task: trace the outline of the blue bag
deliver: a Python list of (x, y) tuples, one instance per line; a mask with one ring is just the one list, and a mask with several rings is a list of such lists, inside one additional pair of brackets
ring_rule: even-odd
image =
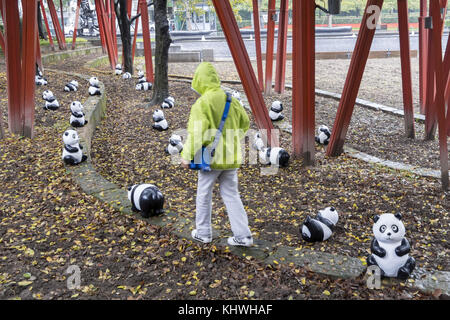
[(231, 94), (226, 93), (226, 103), (220, 125), (216, 133), (213, 143), (209, 146), (203, 146), (195, 155), (189, 166), (190, 169), (195, 170), (202, 170), (203, 172), (207, 172), (211, 171), (210, 163), (211, 165), (211, 160), (214, 156), (215, 150), (219, 142), (223, 129), (226, 119), (228, 115), (232, 98)]

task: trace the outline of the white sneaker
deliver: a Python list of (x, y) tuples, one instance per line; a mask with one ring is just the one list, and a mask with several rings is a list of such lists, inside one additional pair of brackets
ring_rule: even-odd
[(209, 243), (213, 240), (211, 238), (201, 237), (197, 235), (197, 231), (195, 228), (193, 231), (192, 229), (191, 235), (194, 240), (204, 243)]
[(229, 237), (227, 241), (229, 245), (234, 246), (244, 246), (249, 247), (253, 245), (253, 239), (252, 237), (240, 238), (233, 237)]

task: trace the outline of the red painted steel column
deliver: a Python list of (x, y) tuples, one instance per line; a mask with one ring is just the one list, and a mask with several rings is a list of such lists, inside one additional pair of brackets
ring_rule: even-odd
[(268, 7), (268, 21), (267, 28), (266, 51), (266, 60), (265, 83), (265, 94), (271, 94), (272, 88), (273, 61), (274, 45), (275, 21), (274, 22), (276, 12), (275, 5), (276, 0), (269, 0)]
[(261, 39), (260, 26), (259, 8), (258, 4), (258, 0), (253, 0), (253, 14), (254, 26), (255, 42), (256, 58), (258, 78), (260, 89), (262, 92), (264, 89), (264, 81), (262, 61)]
[(222, 27), (235, 64), (255, 119), (258, 129), (267, 129), (267, 141), (273, 148), (279, 145), (277, 133), (273, 126), (266, 107), (264, 99), (261, 92), (253, 69), (244, 43), (241, 36), (233, 11), (229, 2), (221, 0), (212, 0)]
[(63, 9), (63, 5), (62, 0), (60, 0), (60, 5), (61, 21), (61, 25), (62, 33), (65, 37), (65, 27), (64, 22)]
[(275, 89), (276, 93), (284, 93), (285, 89), (285, 76), (287, 48), (288, 19), (288, 14), (289, 0), (281, 0), (280, 7), (280, 15), (278, 29), (277, 57), (276, 64)]
[(65, 41), (65, 37), (63, 33), (62, 34), (61, 26), (59, 22), (55, 6), (54, 5), (53, 0), (47, 0), (48, 5), (52, 21), (55, 31), (55, 32), (59, 47), (62, 51), (67, 49)]
[[(139, 22), (139, 17), (137, 17), (135, 23), (135, 27), (133, 39), (132, 54), (132, 58), (134, 64), (134, 62), (135, 53), (137, 38)], [(137, 8), (137, 12), (136, 15), (139, 15), (140, 11), (140, 8), (138, 4)]]
[(427, 81), (427, 66), (428, 48), (427, 31), (425, 28), (425, 17), (427, 14), (427, 0), (420, 0), (420, 6), (419, 27), (419, 98), (420, 112), (425, 115), (425, 106), (427, 87), (426, 89)]
[(414, 115), (413, 104), (412, 89), (411, 68), (410, 53), (409, 30), (409, 21), (407, 0), (397, 0), (398, 8), (398, 17), (399, 29), (400, 47), (401, 57), (402, 79), (403, 100), (404, 110), (405, 133), (406, 137), (414, 139), (415, 138), (414, 123)]
[(448, 159), (447, 132), (445, 114), (444, 85), (442, 61), (442, 43), (441, 41), (442, 31), (440, 4), (434, 1), (431, 1), (430, 6), (431, 15), (433, 20), (433, 29), (431, 30), (432, 46), (434, 47), (433, 56), (436, 79), (435, 112), (436, 114), (438, 123), (439, 131), (440, 158), (442, 187), (444, 190), (448, 190), (449, 184)]
[(35, 96), (35, 82), (36, 60), (36, 44), (38, 40), (37, 23), (37, 0), (22, 0), (23, 17), (22, 40), (22, 68), (20, 73), (21, 77), (21, 102), (24, 114), (24, 122), (22, 132), (22, 134), (26, 137), (32, 138), (34, 133)]
[(132, 7), (132, 2), (133, 4), (132, 0), (127, 0), (127, 11), (129, 19), (131, 19)]
[(79, 21), (79, 17), (81, 1), (82, 0), (78, 0), (77, 2), (76, 13), (74, 23), (74, 27), (72, 45), (72, 50), (75, 50), (77, 34), (77, 30)]
[(113, 45), (115, 56), (116, 61), (120, 60), (119, 59), (118, 52), (117, 38), (116, 25), (116, 17), (114, 7), (114, 0), (111, 0), (111, 27), (112, 35)]
[(24, 114), (21, 101), (21, 73), (20, 48), (21, 44), (20, 39), (20, 25), (18, 5), (18, 0), (2, 0), (4, 17), (3, 15), (5, 38), (5, 56), (7, 80), (8, 106), (8, 119), (9, 131), (16, 134), (22, 134)]
[(146, 71), (146, 77), (149, 82), (154, 82), (153, 65), (152, 57), (151, 42), (149, 26), (148, 8), (145, 0), (139, 0), (139, 4), (141, 13), (141, 17), (143, 33), (144, 51)]
[(106, 40), (105, 31), (103, 23), (103, 13), (101, 9), (101, 4), (100, 6), (99, 0), (95, 0), (95, 7), (99, 29), (100, 36), (103, 54), (107, 52)]
[(107, 50), (108, 55), (110, 63), (111, 69), (114, 70), (117, 63), (117, 61), (115, 58), (115, 54), (113, 44), (112, 36), (111, 32), (110, 25), (108, 22), (108, 19), (106, 15), (105, 6), (103, 0), (97, 0), (97, 2), (95, 2), (99, 5), (100, 13), (100, 18), (102, 22), (104, 33)]
[(304, 165), (313, 165), (315, 161), (315, 137), (314, 133), (315, 129), (315, 0), (305, 0), (303, 1), (293, 1), (293, 8), (293, 81), (292, 130), (293, 148), (294, 156), (298, 156), (302, 157)]
[(48, 37), (49, 39), (50, 46), (53, 51), (55, 50), (53, 39), (52, 35), (51, 34), (47, 17), (44, 6), (43, 1), (44, 0), (40, 1), (40, 6), (42, 13), (43, 18), (45, 23), (46, 28)]
[(343, 151), (343, 147), (359, 89), (366, 64), (375, 32), (375, 11), (371, 10), (372, 6), (377, 6), (381, 12), (383, 0), (368, 0), (366, 6), (354, 51), (352, 57), (343, 91), (339, 105), (331, 136), (329, 145), (327, 148), (327, 156), (339, 156)]
[(4, 52), (5, 50), (5, 44), (3, 35), (1, 31), (0, 32), (0, 47)]

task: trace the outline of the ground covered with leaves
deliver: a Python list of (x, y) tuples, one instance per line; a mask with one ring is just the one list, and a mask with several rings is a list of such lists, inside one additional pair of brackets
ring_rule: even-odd
[[(36, 90), (36, 137), (32, 140), (9, 134), (0, 143), (0, 290), (0, 299), (246, 299), (385, 299), (389, 298), (420, 299), (432, 298), (402, 284), (387, 285), (381, 290), (368, 290), (364, 279), (336, 280), (314, 274), (291, 265), (266, 265), (252, 258), (241, 259), (214, 245), (199, 245), (187, 239), (178, 239), (165, 228), (153, 227), (138, 219), (123, 215), (83, 192), (66, 172), (61, 160), (62, 144), (61, 135), (68, 126), (68, 104), (75, 98), (82, 100), (87, 98), (87, 83), (81, 80), (79, 93), (62, 93), (62, 86), (73, 78), (48, 71), (49, 87), (57, 96), (62, 106), (57, 112), (42, 111), (41, 88)], [(448, 270), (448, 195), (441, 192), (439, 182), (366, 164), (343, 156), (335, 159), (325, 158), (323, 148), (317, 147), (317, 166), (304, 169), (299, 160), (292, 160), (289, 167), (272, 176), (260, 176), (262, 165), (244, 165), (239, 174), (241, 195), (250, 220), (250, 227), (255, 237), (297, 247), (364, 258), (367, 254), (371, 235), (371, 218), (375, 213), (403, 212), (408, 238), (412, 243), (412, 253), (420, 267)], [(185, 127), (190, 106), (195, 99), (187, 83), (171, 81), (170, 90), (176, 101), (176, 107), (165, 112), (171, 129), (163, 134), (151, 129), (153, 108), (146, 108), (144, 103), (150, 94), (134, 91), (135, 80), (125, 81), (108, 73), (83, 68), (81, 60), (69, 60), (51, 67), (97, 76), (104, 82), (108, 96), (106, 117), (94, 136), (92, 157), (96, 167), (106, 178), (124, 187), (141, 182), (156, 183), (167, 197), (166, 208), (182, 217), (193, 218), (196, 181), (194, 173), (173, 164), (164, 151), (172, 131)], [(331, 241), (310, 246), (301, 240), (298, 229), (305, 217), (328, 205), (334, 205), (340, 213), (340, 221)], [(213, 224), (216, 229), (229, 230), (227, 216), (220, 199), (215, 194)], [(66, 269), (71, 265), (78, 265), (81, 271), (81, 289), (68, 291)], [(0, 103), (6, 122), (7, 106), (5, 73), (0, 75)], [(282, 133), (282, 145), (289, 149), (290, 136)]]

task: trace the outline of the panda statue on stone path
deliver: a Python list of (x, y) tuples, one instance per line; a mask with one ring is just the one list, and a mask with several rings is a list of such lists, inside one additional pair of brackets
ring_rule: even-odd
[(83, 111), (83, 105), (78, 101), (73, 101), (70, 106), (71, 112), (70, 122), (71, 126), (76, 127), (82, 127), (89, 122), (85, 119), (85, 115)]
[(70, 165), (75, 165), (79, 164), (83, 162), (87, 159), (87, 156), (82, 154), (82, 147), (79, 143), (79, 138), (77, 132), (74, 130), (70, 129), (65, 131), (63, 135), (64, 148), (63, 149), (62, 158), (65, 164)]
[(140, 212), (142, 217), (147, 218), (160, 215), (164, 213), (164, 196), (156, 186), (151, 184), (141, 184), (139, 185), (133, 185), (128, 188), (128, 198), (132, 205), (132, 210), (135, 212)]
[(314, 219), (309, 216), (307, 216), (300, 230), (303, 239), (308, 242), (312, 242), (325, 241), (331, 236), (334, 229), (338, 221), (338, 215), (337, 210), (333, 207), (328, 207), (320, 211)]
[(90, 86), (88, 90), (90, 95), (93, 96), (102, 94), (101, 93), (100, 88), (100, 84), (98, 78), (96, 77), (91, 77), (89, 81)]
[(372, 254), (367, 257), (367, 266), (376, 265), (381, 269), (381, 277), (394, 277), (405, 281), (411, 274), (415, 267), (415, 260), (408, 254), (411, 248), (408, 240), (404, 237), (405, 233), (405, 228), (401, 218), (401, 214), (392, 214), (388, 213), (374, 216), (373, 232), (375, 237), (371, 243), (371, 250)]

